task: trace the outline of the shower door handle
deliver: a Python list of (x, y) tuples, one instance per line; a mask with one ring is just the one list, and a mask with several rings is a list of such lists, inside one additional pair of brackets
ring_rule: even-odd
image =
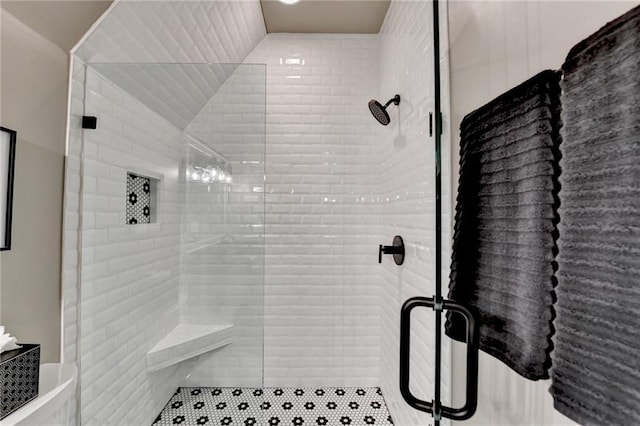
[[(478, 354), (478, 325), (472, 312), (466, 306), (451, 300), (443, 300), (441, 307), (436, 306), (434, 298), (417, 297), (406, 300), (401, 310), (400, 335), (400, 388), (402, 396), (409, 405), (418, 410), (433, 413), (438, 410), (441, 416), (456, 420), (466, 420), (473, 416), (477, 407)], [(460, 408), (441, 406), (439, 401), (424, 401), (417, 398), (412, 394), (409, 387), (410, 377), (410, 342), (411, 316), (412, 310), (419, 307), (447, 310), (459, 313), (465, 317), (467, 325), (467, 361), (466, 400), (464, 406)], [(435, 331), (439, 333), (440, 329)]]

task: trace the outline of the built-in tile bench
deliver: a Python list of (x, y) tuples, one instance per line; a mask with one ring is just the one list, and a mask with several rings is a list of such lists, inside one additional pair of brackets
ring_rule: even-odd
[(205, 325), (179, 324), (165, 337), (147, 353), (146, 360), (147, 371), (150, 372), (156, 371), (220, 348), (228, 345), (232, 343), (234, 338), (234, 325)]

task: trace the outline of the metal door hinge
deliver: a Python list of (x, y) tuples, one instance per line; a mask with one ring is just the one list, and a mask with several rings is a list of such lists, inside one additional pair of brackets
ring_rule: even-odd
[(97, 127), (97, 117), (93, 116), (82, 116), (82, 122), (81, 127), (84, 129), (96, 129)]

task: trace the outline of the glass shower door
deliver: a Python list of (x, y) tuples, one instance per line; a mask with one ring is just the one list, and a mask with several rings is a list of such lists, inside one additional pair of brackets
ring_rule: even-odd
[(262, 386), (262, 377), (264, 270), (264, 185), (265, 123), (265, 67), (261, 65), (224, 65), (233, 69), (225, 83), (186, 128), (186, 183), (183, 225), (183, 269), (182, 318), (189, 323), (233, 324), (234, 343), (209, 356), (207, 361), (198, 365), (189, 377), (188, 383), (198, 385), (258, 388)]
[[(78, 319), (79, 325), (78, 349), (80, 390), (79, 417), (82, 424), (166, 424), (204, 421), (205, 417), (218, 424), (227, 416), (234, 424), (252, 418), (259, 424), (263, 374), (265, 95), (265, 69), (263, 65), (215, 64), (89, 64), (73, 80), (84, 84), (84, 111), (80, 176), (80, 211), (81, 223)], [(244, 413), (238, 407), (245, 402), (251, 410)]]

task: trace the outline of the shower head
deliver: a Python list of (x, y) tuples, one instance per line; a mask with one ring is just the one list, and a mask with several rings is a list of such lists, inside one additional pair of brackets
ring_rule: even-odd
[(400, 95), (396, 94), (393, 98), (388, 101), (384, 106), (376, 100), (370, 100), (368, 104), (370, 110), (375, 119), (380, 123), (385, 126), (390, 123), (390, 117), (386, 109), (391, 103), (399, 106), (400, 100)]

